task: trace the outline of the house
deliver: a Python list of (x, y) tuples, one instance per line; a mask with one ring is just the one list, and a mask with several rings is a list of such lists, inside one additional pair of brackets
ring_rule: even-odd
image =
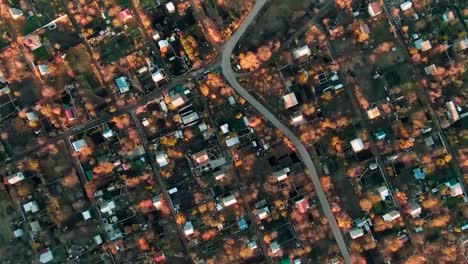
[(302, 214), (307, 212), (308, 207), (309, 209), (309, 204), (307, 199), (305, 198), (303, 198), (295, 202), (295, 205), (299, 212), (300, 213)]
[(442, 16), (442, 18), (444, 22), (448, 22), (453, 20), (455, 19), (455, 15), (453, 11), (449, 11), (445, 12)]
[(91, 218), (91, 215), (90, 210), (86, 210), (88, 211), (85, 211), (81, 213), (84, 220), (87, 220)]
[(32, 112), (27, 112), (26, 115), (26, 117), (29, 122), (38, 121), (39, 119), (35, 112), (31, 111)]
[(53, 261), (53, 256), (52, 251), (48, 248), (41, 252), (40, 253), (39, 259), (40, 263), (49, 263)]
[(383, 220), (387, 222), (390, 222), (400, 217), (400, 213), (398, 211), (394, 210), (393, 210), (388, 213), (384, 215), (383, 216)]
[(101, 235), (99, 234), (95, 236), (94, 237), (93, 239), (96, 244), (97, 245), (101, 245), (103, 243), (103, 239)]
[(23, 16), (23, 11), (19, 9), (12, 7), (10, 7), (9, 10), (9, 12), (13, 19), (15, 20), (20, 17)]
[(369, 26), (365, 23), (360, 25), (360, 30), (362, 33), (367, 35), (371, 33)]
[(36, 219), (34, 222), (33, 220), (30, 224), (31, 230), (33, 234), (37, 234), (41, 231), (41, 227), (38, 221)]
[(382, 13), (383, 11), (381, 5), (380, 6), (379, 2), (376, 1), (374, 2), (369, 3), (368, 7), (368, 11), (371, 17), (374, 17)]
[(126, 9), (118, 13), (117, 18), (123, 23), (127, 22), (127, 21), (133, 17), (133, 16), (130, 10), (128, 9)]
[(300, 125), (305, 123), (306, 121), (303, 116), (301, 111), (295, 111), (291, 117), (292, 125), (295, 126), (300, 126)]
[(32, 51), (33, 51), (41, 47), (42, 45), (40, 38), (37, 34), (36, 34), (33, 33), (26, 36), (24, 36), (23, 43), (26, 46)]
[(165, 6), (167, 11), (169, 12), (167, 13), (175, 13), (176, 9), (175, 6), (172, 1), (169, 1)]
[(381, 186), (377, 188), (377, 191), (381, 197), (382, 201), (384, 201), (387, 199), (385, 198), (389, 196), (389, 191), (387, 187), (385, 186)]
[(365, 147), (362, 140), (359, 138), (357, 138), (353, 140), (350, 143), (352, 148), (355, 153), (357, 153), (363, 150)]
[(39, 211), (39, 208), (37, 202), (33, 200), (34, 201), (31, 201), (25, 204), (23, 204), (23, 208), (26, 213), (30, 213), (28, 212), (34, 213)]
[(130, 87), (127, 81), (125, 76), (118, 77), (120, 78), (115, 79), (115, 82), (120, 92), (121, 93), (125, 93), (129, 91), (130, 89)]
[(76, 112), (74, 107), (72, 106), (67, 106), (64, 108), (64, 112), (66, 117), (68, 121), (72, 121), (76, 119)]
[(414, 41), (414, 46), (419, 50), (423, 51), (423, 52), (428, 50), (432, 48), (431, 42), (428, 40), (416, 39), (418, 40)]
[(220, 127), (221, 130), (223, 134), (227, 134), (229, 131), (229, 125), (226, 123), (221, 126)]
[(49, 74), (49, 67), (45, 64), (39, 64), (37, 67), (39, 70), (41, 76), (45, 76), (45, 75)]
[(298, 102), (296, 96), (294, 92), (292, 92), (290, 93), (283, 96), (283, 97), (285, 108), (288, 109), (298, 104)]
[(25, 177), (23, 173), (24, 172), (18, 172), (14, 174), (7, 177), (7, 182), (11, 185), (13, 185), (25, 179)]
[(238, 226), (240, 230), (246, 230), (248, 227), (247, 221), (243, 218), (238, 221)]
[(160, 210), (158, 209), (161, 209), (162, 204), (161, 199), (159, 195), (156, 196), (152, 198), (153, 205), (156, 209)]
[(464, 39), (459, 41), (458, 42), (458, 47), (460, 50), (464, 50), (468, 48), (468, 39)]
[(433, 74), (437, 72), (437, 66), (436, 68), (435, 64), (432, 64), (424, 68), (426, 74), (429, 75)]
[(236, 145), (240, 143), (239, 139), (236, 135), (235, 137), (229, 137), (226, 139), (226, 143), (227, 147), (231, 147)]
[(450, 101), (446, 103), (446, 107), (448, 111), (447, 110), (447, 115), (451, 121), (453, 123), (459, 120), (460, 118), (460, 116), (454, 102), (452, 101)]
[(159, 70), (155, 72), (154, 72), (151, 74), (153, 81), (157, 84), (161, 81), (165, 79), (166, 77), (163, 71), (164, 70)]
[(352, 229), (349, 232), (351, 238), (354, 239), (361, 237), (364, 235), (364, 232), (362, 228), (357, 227)]
[(206, 150), (204, 150), (202, 151), (197, 153), (192, 156), (195, 161), (197, 164), (198, 165), (203, 165), (211, 161)]
[(87, 147), (86, 141), (83, 139), (82, 139), (72, 142), (72, 145), (75, 151), (78, 152), (82, 150), (83, 148)]
[(182, 116), (182, 121), (184, 125), (187, 125), (192, 123), (198, 120), (199, 118), (198, 114), (195, 112), (191, 112), (187, 114)]
[(270, 211), (269, 210), (267, 206), (264, 207), (259, 209), (256, 212), (257, 217), (261, 220), (266, 219), (269, 214)]
[(257, 249), (257, 243), (254, 241), (252, 241), (248, 243), (248, 247), (250, 250), (254, 250)]
[(373, 135), (375, 136), (377, 140), (382, 140), (386, 138), (386, 133), (383, 131), (379, 131)]
[(277, 180), (279, 182), (286, 179), (288, 176), (288, 174), (290, 171), (289, 167), (286, 167), (279, 171), (273, 173), (273, 174)]
[(445, 183), (446, 186), (450, 188), (450, 193), (452, 197), (454, 197), (459, 196), (464, 194), (463, 191), (461, 184), (455, 179)]
[(152, 37), (154, 41), (156, 41), (160, 40), (161, 37), (158, 31), (154, 31), (152, 34)]
[(158, 151), (160, 152), (156, 152), (156, 161), (160, 167), (164, 167), (164, 166), (168, 165), (169, 161), (168, 160), (168, 155), (163, 151)]
[(270, 245), (270, 249), (274, 255), (275, 254), (278, 253), (280, 250), (281, 249), (279, 245), (276, 241), (272, 242)]
[(367, 114), (369, 119), (374, 119), (380, 116), (381, 115), (379, 110), (378, 107), (374, 107), (374, 108), (367, 110)]
[(411, 200), (409, 203), (409, 214), (413, 217), (411, 218), (415, 218), (419, 217), (422, 211), (422, 209), (420, 205), (414, 200)]
[(194, 229), (193, 224), (189, 221), (187, 221), (184, 225), (183, 230), (185, 235), (188, 236), (194, 233)]
[(187, 97), (182, 93), (178, 93), (172, 96), (171, 97), (171, 104), (176, 108), (178, 108), (186, 104), (188, 101)]
[(235, 195), (230, 195), (226, 197), (225, 196), (222, 200), (222, 204), (223, 202), (224, 207), (228, 207), (229, 206), (237, 203), (237, 201)]
[(293, 55), (295, 59), (297, 59), (304, 56), (309, 56), (311, 55), (311, 51), (309, 47), (306, 44), (305, 46), (298, 48), (294, 50), (293, 51)]
[(220, 181), (224, 179), (225, 177), (225, 172), (222, 170), (215, 172), (214, 175), (216, 181)]
[(16, 239), (17, 238), (18, 238), (24, 235), (24, 233), (23, 229), (19, 228), (15, 230), (14, 229), (13, 233)]
[(424, 171), (420, 168), (419, 167), (414, 169), (413, 168), (413, 173), (414, 177), (418, 180), (424, 180), (426, 176)]
[(408, 9), (412, 8), (412, 3), (411, 1), (407, 1), (405, 2), (404, 2), (401, 4), (400, 5), (401, 10), (404, 11), (408, 10)]
[(162, 251), (158, 251), (154, 253), (154, 260), (156, 263), (160, 263), (165, 261), (166, 259), (164, 253)]
[(113, 130), (109, 128), (107, 128), (103, 131), (102, 136), (107, 139), (113, 137), (114, 135)]
[(110, 215), (111, 215), (115, 212), (112, 211), (116, 208), (115, 202), (113, 201), (109, 201), (111, 202), (104, 203), (100, 208), (101, 213), (106, 213)]
[(169, 42), (165, 39), (161, 39), (163, 40), (158, 41), (158, 45), (161, 51), (166, 50), (168, 47), (169, 49)]

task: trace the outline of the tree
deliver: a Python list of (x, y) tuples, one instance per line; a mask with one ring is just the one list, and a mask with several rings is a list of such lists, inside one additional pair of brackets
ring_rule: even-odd
[(97, 176), (109, 174), (112, 172), (115, 166), (113, 163), (109, 162), (104, 162), (93, 168), (93, 173)]
[(123, 129), (130, 126), (130, 119), (128, 115), (120, 115), (122, 116), (117, 116), (112, 118), (112, 122), (114, 122), (117, 128), (122, 130)]
[(178, 225), (184, 225), (186, 223), (187, 219), (185, 215), (182, 213), (180, 211), (177, 215), (176, 222)]
[(362, 210), (368, 212), (372, 209), (373, 204), (372, 204), (371, 200), (367, 199), (369, 198), (364, 198), (362, 199), (361, 199), (359, 203)]
[(450, 219), (450, 216), (448, 215), (441, 215), (432, 219), (428, 224), (429, 227), (434, 228), (439, 228), (445, 226), (449, 223)]
[(325, 192), (325, 193), (329, 194), (330, 191), (333, 190), (334, 187), (330, 176), (325, 176), (320, 178), (321, 182), (323, 188)]
[(239, 54), (239, 63), (242, 69), (248, 70), (251, 71), (258, 69), (258, 68), (261, 64), (261, 63), (258, 57), (252, 52), (250, 51), (244, 54), (244, 53)]

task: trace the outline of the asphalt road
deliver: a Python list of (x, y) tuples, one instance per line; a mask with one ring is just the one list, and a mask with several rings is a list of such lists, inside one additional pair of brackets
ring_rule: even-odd
[(307, 150), (296, 135), (284, 124), (265, 107), (258, 101), (245, 89), (238, 83), (231, 65), (231, 55), (235, 46), (250, 24), (251, 24), (258, 13), (267, 2), (267, 0), (257, 0), (254, 7), (242, 24), (223, 48), (222, 53), (222, 59), (221, 63), (223, 75), (232, 87), (259, 112), (293, 142), (311, 178), (313, 183), (323, 210), (327, 218), (333, 233), (342, 255), (346, 263), (351, 264), (351, 258), (346, 244), (337, 223), (320, 182), (315, 166)]

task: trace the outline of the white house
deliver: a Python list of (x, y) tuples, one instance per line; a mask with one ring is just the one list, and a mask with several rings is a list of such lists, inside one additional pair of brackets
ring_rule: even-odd
[(44, 76), (48, 74), (49, 72), (49, 67), (45, 64), (40, 64), (37, 66), (41, 76)]
[(171, 96), (171, 104), (176, 108), (178, 108), (186, 104), (188, 100), (186, 96), (185, 95), (181, 93), (174, 94), (176, 95)]
[(352, 229), (349, 232), (351, 238), (354, 239), (358, 238), (364, 235), (364, 232), (362, 228), (357, 227)]
[(110, 215), (114, 214), (113, 213), (113, 211), (116, 207), (116, 206), (114, 201), (109, 201), (111, 202), (108, 202), (101, 206), (100, 210), (102, 213), (106, 213)]
[(436, 68), (435, 64), (432, 64), (424, 68), (426, 74), (429, 75), (430, 75), (437, 72), (437, 66)]
[(48, 248), (40, 254), (39, 259), (40, 263), (49, 263), (53, 261), (53, 256), (52, 251)]
[(273, 173), (273, 174), (277, 180), (279, 182), (286, 179), (288, 176), (288, 174), (290, 171), (289, 167), (286, 167), (279, 171)]
[(285, 108), (288, 109), (298, 104), (298, 101), (294, 92), (292, 92), (290, 93), (283, 96), (283, 97)]
[(382, 201), (384, 201), (387, 199), (385, 198), (389, 196), (389, 191), (387, 187), (385, 186), (381, 186), (377, 188), (377, 191), (381, 197)]
[(176, 9), (175, 6), (172, 1), (169, 1), (165, 6), (167, 11), (170, 13), (175, 13)]
[(409, 212), (412, 217), (413, 218), (417, 218), (421, 214), (422, 210), (421, 206), (415, 201), (413, 200), (409, 202)]
[(25, 179), (25, 177), (23, 173), (24, 172), (18, 172), (14, 174), (7, 177), (7, 179), (8, 183), (12, 185), (21, 181)]
[(31, 201), (23, 205), (23, 208), (26, 213), (30, 212), (33, 213), (38, 212), (39, 210), (39, 208), (37, 202), (33, 200), (34, 201)]
[(306, 44), (305, 46), (298, 48), (294, 50), (293, 51), (293, 55), (295, 59), (297, 59), (304, 56), (309, 56), (311, 55), (311, 51), (309, 47)]
[(359, 138), (357, 138), (355, 139), (350, 142), (352, 148), (355, 153), (362, 151), (365, 147), (362, 140)]
[(157, 210), (161, 209), (162, 204), (161, 199), (159, 195), (158, 195), (154, 197), (153, 196), (152, 203), (153, 201), (153, 206), (157, 209), (159, 209)]
[(381, 115), (379, 110), (378, 107), (374, 107), (374, 108), (367, 110), (367, 114), (369, 119), (374, 119), (380, 116)]
[(400, 5), (401, 10), (404, 11), (405, 11), (411, 8), (412, 7), (412, 3), (411, 1), (407, 1), (405, 2), (404, 2), (401, 4)]
[(463, 195), (463, 190), (461, 185), (458, 181), (454, 180), (452, 180), (448, 182), (447, 181), (446, 186), (450, 188), (450, 193), (452, 197), (457, 197), (455, 196)]
[(184, 225), (183, 230), (185, 235), (188, 236), (194, 233), (194, 229), (193, 224), (189, 221), (187, 221)]
[(158, 70), (158, 71), (152, 73), (151, 75), (153, 80), (156, 84), (161, 81), (165, 79), (165, 75), (163, 71), (162, 70)]
[(218, 171), (214, 173), (214, 176), (216, 181), (220, 181), (224, 179), (225, 177), (225, 173), (222, 169), (221, 171)]
[(258, 209), (256, 213), (258, 218), (261, 220), (266, 219), (270, 211), (269, 210), (267, 206), (264, 207), (259, 209)]
[(398, 211), (394, 210), (393, 210), (388, 213), (384, 215), (383, 216), (383, 220), (387, 222), (390, 222), (400, 217), (400, 213)]
[(91, 218), (91, 215), (90, 210), (86, 210), (88, 211), (85, 211), (81, 213), (84, 220), (87, 220)]
[(155, 154), (156, 156), (156, 160), (159, 166), (162, 167), (166, 166), (169, 163), (167, 154), (163, 151), (160, 151)]
[(227, 134), (229, 131), (229, 125), (226, 123), (222, 125), (221, 124), (220, 128), (223, 134)]
[(83, 139), (79, 139), (81, 140), (74, 141), (72, 144), (73, 147), (76, 152), (78, 152), (82, 150), (83, 148), (87, 147), (86, 141)]
[(231, 137), (226, 139), (226, 143), (227, 147), (231, 147), (240, 143), (239, 139), (236, 135), (235, 137)]
[(11, 14), (12, 18), (16, 20), (18, 18), (22, 16), (23, 16), (23, 11), (19, 9), (11, 7), (10, 9), (9, 7), (10, 16)]
[(184, 125), (187, 125), (196, 121), (199, 119), (199, 115), (195, 112), (192, 112), (188, 114), (182, 116), (182, 121)]
[(279, 245), (276, 241), (275, 241), (271, 243), (270, 246), (270, 250), (271, 250), (273, 254), (275, 254), (281, 250), (280, 246)]
[(223, 205), (226, 207), (228, 207), (229, 206), (237, 203), (237, 201), (235, 197), (235, 195), (230, 195), (228, 196), (223, 198), (222, 201)]

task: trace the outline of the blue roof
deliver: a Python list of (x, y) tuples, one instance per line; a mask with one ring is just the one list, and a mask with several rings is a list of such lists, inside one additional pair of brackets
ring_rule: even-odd
[(116, 83), (118, 87), (120, 92), (123, 93), (127, 92), (129, 90), (129, 86), (127, 82), (125, 77), (123, 76), (121, 77), (120, 77), (116, 79), (115, 80)]
[(421, 168), (415, 168), (417, 169), (413, 169), (413, 173), (416, 179), (419, 180), (424, 180), (426, 176), (424, 172)]
[(238, 225), (240, 229), (240, 230), (244, 230), (248, 228), (248, 225), (245, 219), (242, 219), (238, 221)]
[(386, 133), (384, 131), (380, 131), (376, 133), (375, 134), (376, 138), (379, 140), (381, 140), (385, 138), (386, 137)]

